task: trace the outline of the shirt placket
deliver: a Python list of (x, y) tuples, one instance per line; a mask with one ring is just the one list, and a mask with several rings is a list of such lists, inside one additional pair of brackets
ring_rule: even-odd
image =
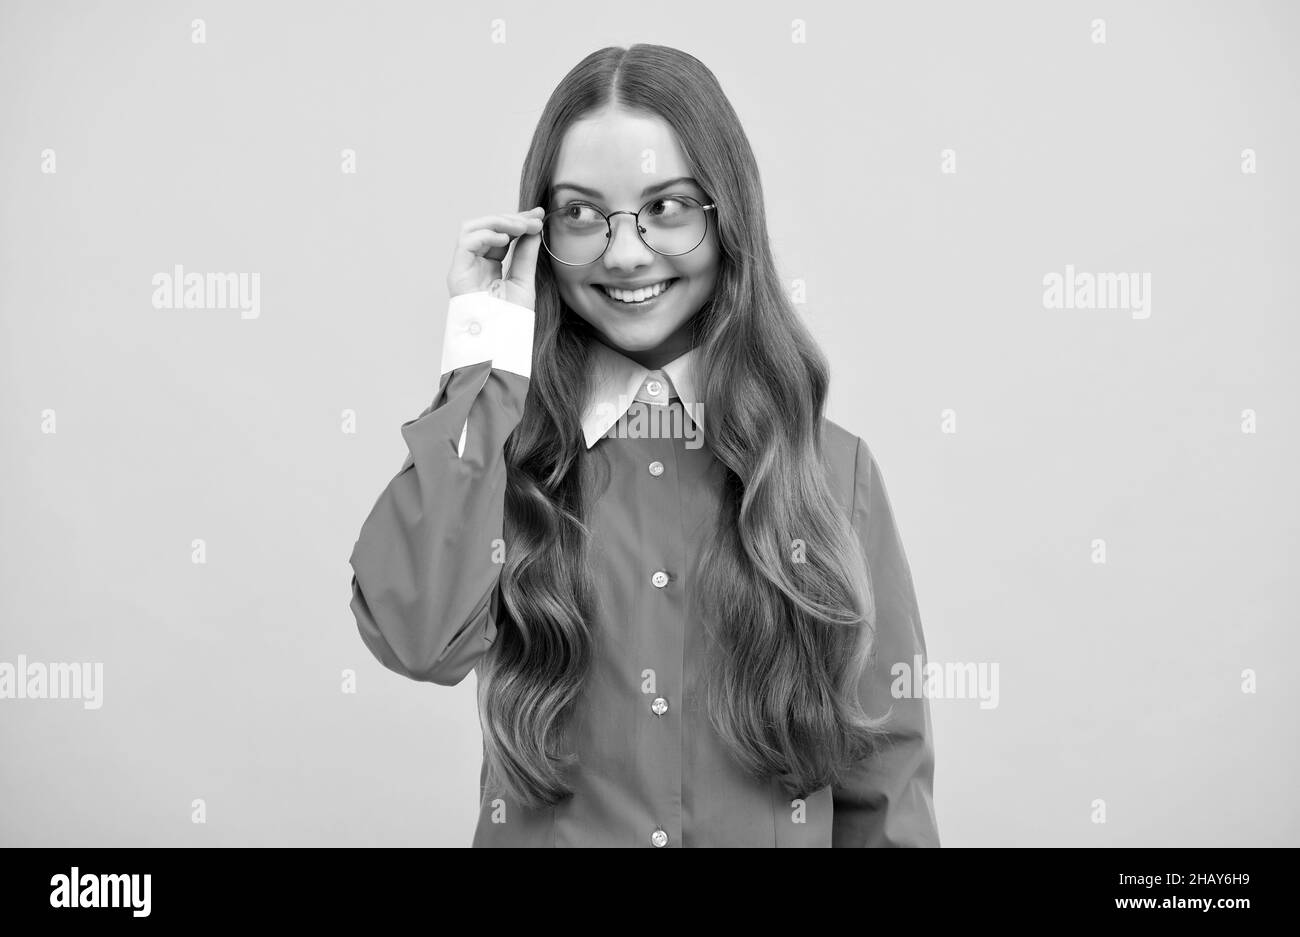
[[(653, 824), (645, 833), (645, 844), (658, 848), (682, 846), (682, 777), (683, 659), (685, 631), (685, 558), (678, 464), (674, 446), (681, 442), (666, 435), (654, 433), (638, 441), (642, 456), (637, 491), (645, 491), (645, 501), (653, 507), (648, 513), (645, 566), (641, 573), (649, 578), (651, 590), (639, 624), (648, 640), (642, 645), (653, 659), (645, 667), (654, 672), (653, 685), (642, 682), (641, 717), (649, 722), (647, 737), (651, 749), (645, 762), (650, 766)], [(670, 396), (670, 385), (660, 372), (650, 372), (636, 397), (639, 403), (653, 411), (649, 426), (661, 429), (669, 424), (656, 418), (663, 415)]]

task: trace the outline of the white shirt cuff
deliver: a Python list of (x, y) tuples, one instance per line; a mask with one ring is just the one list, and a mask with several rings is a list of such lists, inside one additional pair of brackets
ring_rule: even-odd
[(450, 299), (444, 338), (440, 373), (444, 375), (461, 367), (490, 360), (495, 368), (530, 378), (535, 320), (534, 310), (496, 297), (484, 290), (458, 295)]

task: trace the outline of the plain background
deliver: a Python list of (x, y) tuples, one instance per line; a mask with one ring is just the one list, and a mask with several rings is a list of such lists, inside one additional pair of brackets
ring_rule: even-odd
[[(743, 121), (762, 168), (771, 237), (783, 277), (807, 283), (806, 319), (832, 362), (831, 418), (866, 440), (880, 462), (914, 573), (931, 660), (1000, 664), (1000, 706), (936, 699), (936, 808), (944, 845), (1298, 845), (1297, 690), (1297, 303), (1300, 14), (1292, 3), (396, 3), (86, 3), (0, 2), (0, 487), (0, 660), (103, 661), (104, 708), (65, 701), (0, 701), (0, 843), (15, 845), (468, 845), (476, 815), (480, 738), (471, 677), (455, 689), (416, 683), (382, 669), (361, 643), (350, 611), (350, 553), (363, 518), (406, 455), (398, 427), (426, 407), (436, 388), (449, 259), (461, 219), (516, 208), (520, 163), (547, 95), (574, 64), (600, 46), (656, 41), (694, 53), (717, 74)], [(261, 273), (261, 312), (153, 309), (151, 277), (174, 267)], [(1151, 274), (1151, 318), (1119, 310), (1045, 310), (1042, 277), (1066, 268)], [(207, 540), (207, 564), (190, 563), (192, 539)], [(58, 434), (40, 432), (44, 409), (57, 411)], [(1240, 432), (1244, 409), (1258, 413), (1258, 433)], [(206, 20), (206, 44), (191, 43), (192, 19)], [(357, 174), (340, 172), (345, 148), (357, 151)], [(792, 19), (806, 20), (807, 43), (791, 42)], [(44, 149), (56, 150), (57, 174), (40, 172)], [(193, 799), (207, 802), (207, 823), (191, 823)], [(1257, 152), (1258, 173), (1240, 171), (1245, 148)], [(358, 692), (341, 692), (343, 670), (356, 670)], [(1243, 670), (1257, 672), (1258, 693), (1242, 693)], [(1093, 539), (1106, 540), (1107, 563), (1092, 563)], [(506, 43), (490, 41), (495, 18), (506, 21)], [(950, 147), (958, 172), (939, 172)]]

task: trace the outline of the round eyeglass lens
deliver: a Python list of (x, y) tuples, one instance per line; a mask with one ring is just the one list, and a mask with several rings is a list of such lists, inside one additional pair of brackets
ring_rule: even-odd
[[(584, 202), (571, 202), (545, 215), (542, 232), (543, 244), (556, 259), (570, 265), (581, 265), (593, 262), (603, 254), (610, 236), (610, 228), (605, 216), (593, 206)], [(653, 199), (641, 209), (637, 222), (642, 239), (651, 249), (666, 255), (677, 255), (689, 252), (702, 242), (707, 231), (707, 215), (701, 203), (688, 196), (672, 195)]]

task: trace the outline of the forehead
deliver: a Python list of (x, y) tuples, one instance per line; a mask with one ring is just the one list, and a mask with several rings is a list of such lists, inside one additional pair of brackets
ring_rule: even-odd
[(691, 168), (670, 125), (659, 116), (610, 108), (577, 121), (566, 131), (557, 156), (552, 182), (570, 182), (597, 190), (610, 199), (632, 199), (656, 181), (691, 175)]

